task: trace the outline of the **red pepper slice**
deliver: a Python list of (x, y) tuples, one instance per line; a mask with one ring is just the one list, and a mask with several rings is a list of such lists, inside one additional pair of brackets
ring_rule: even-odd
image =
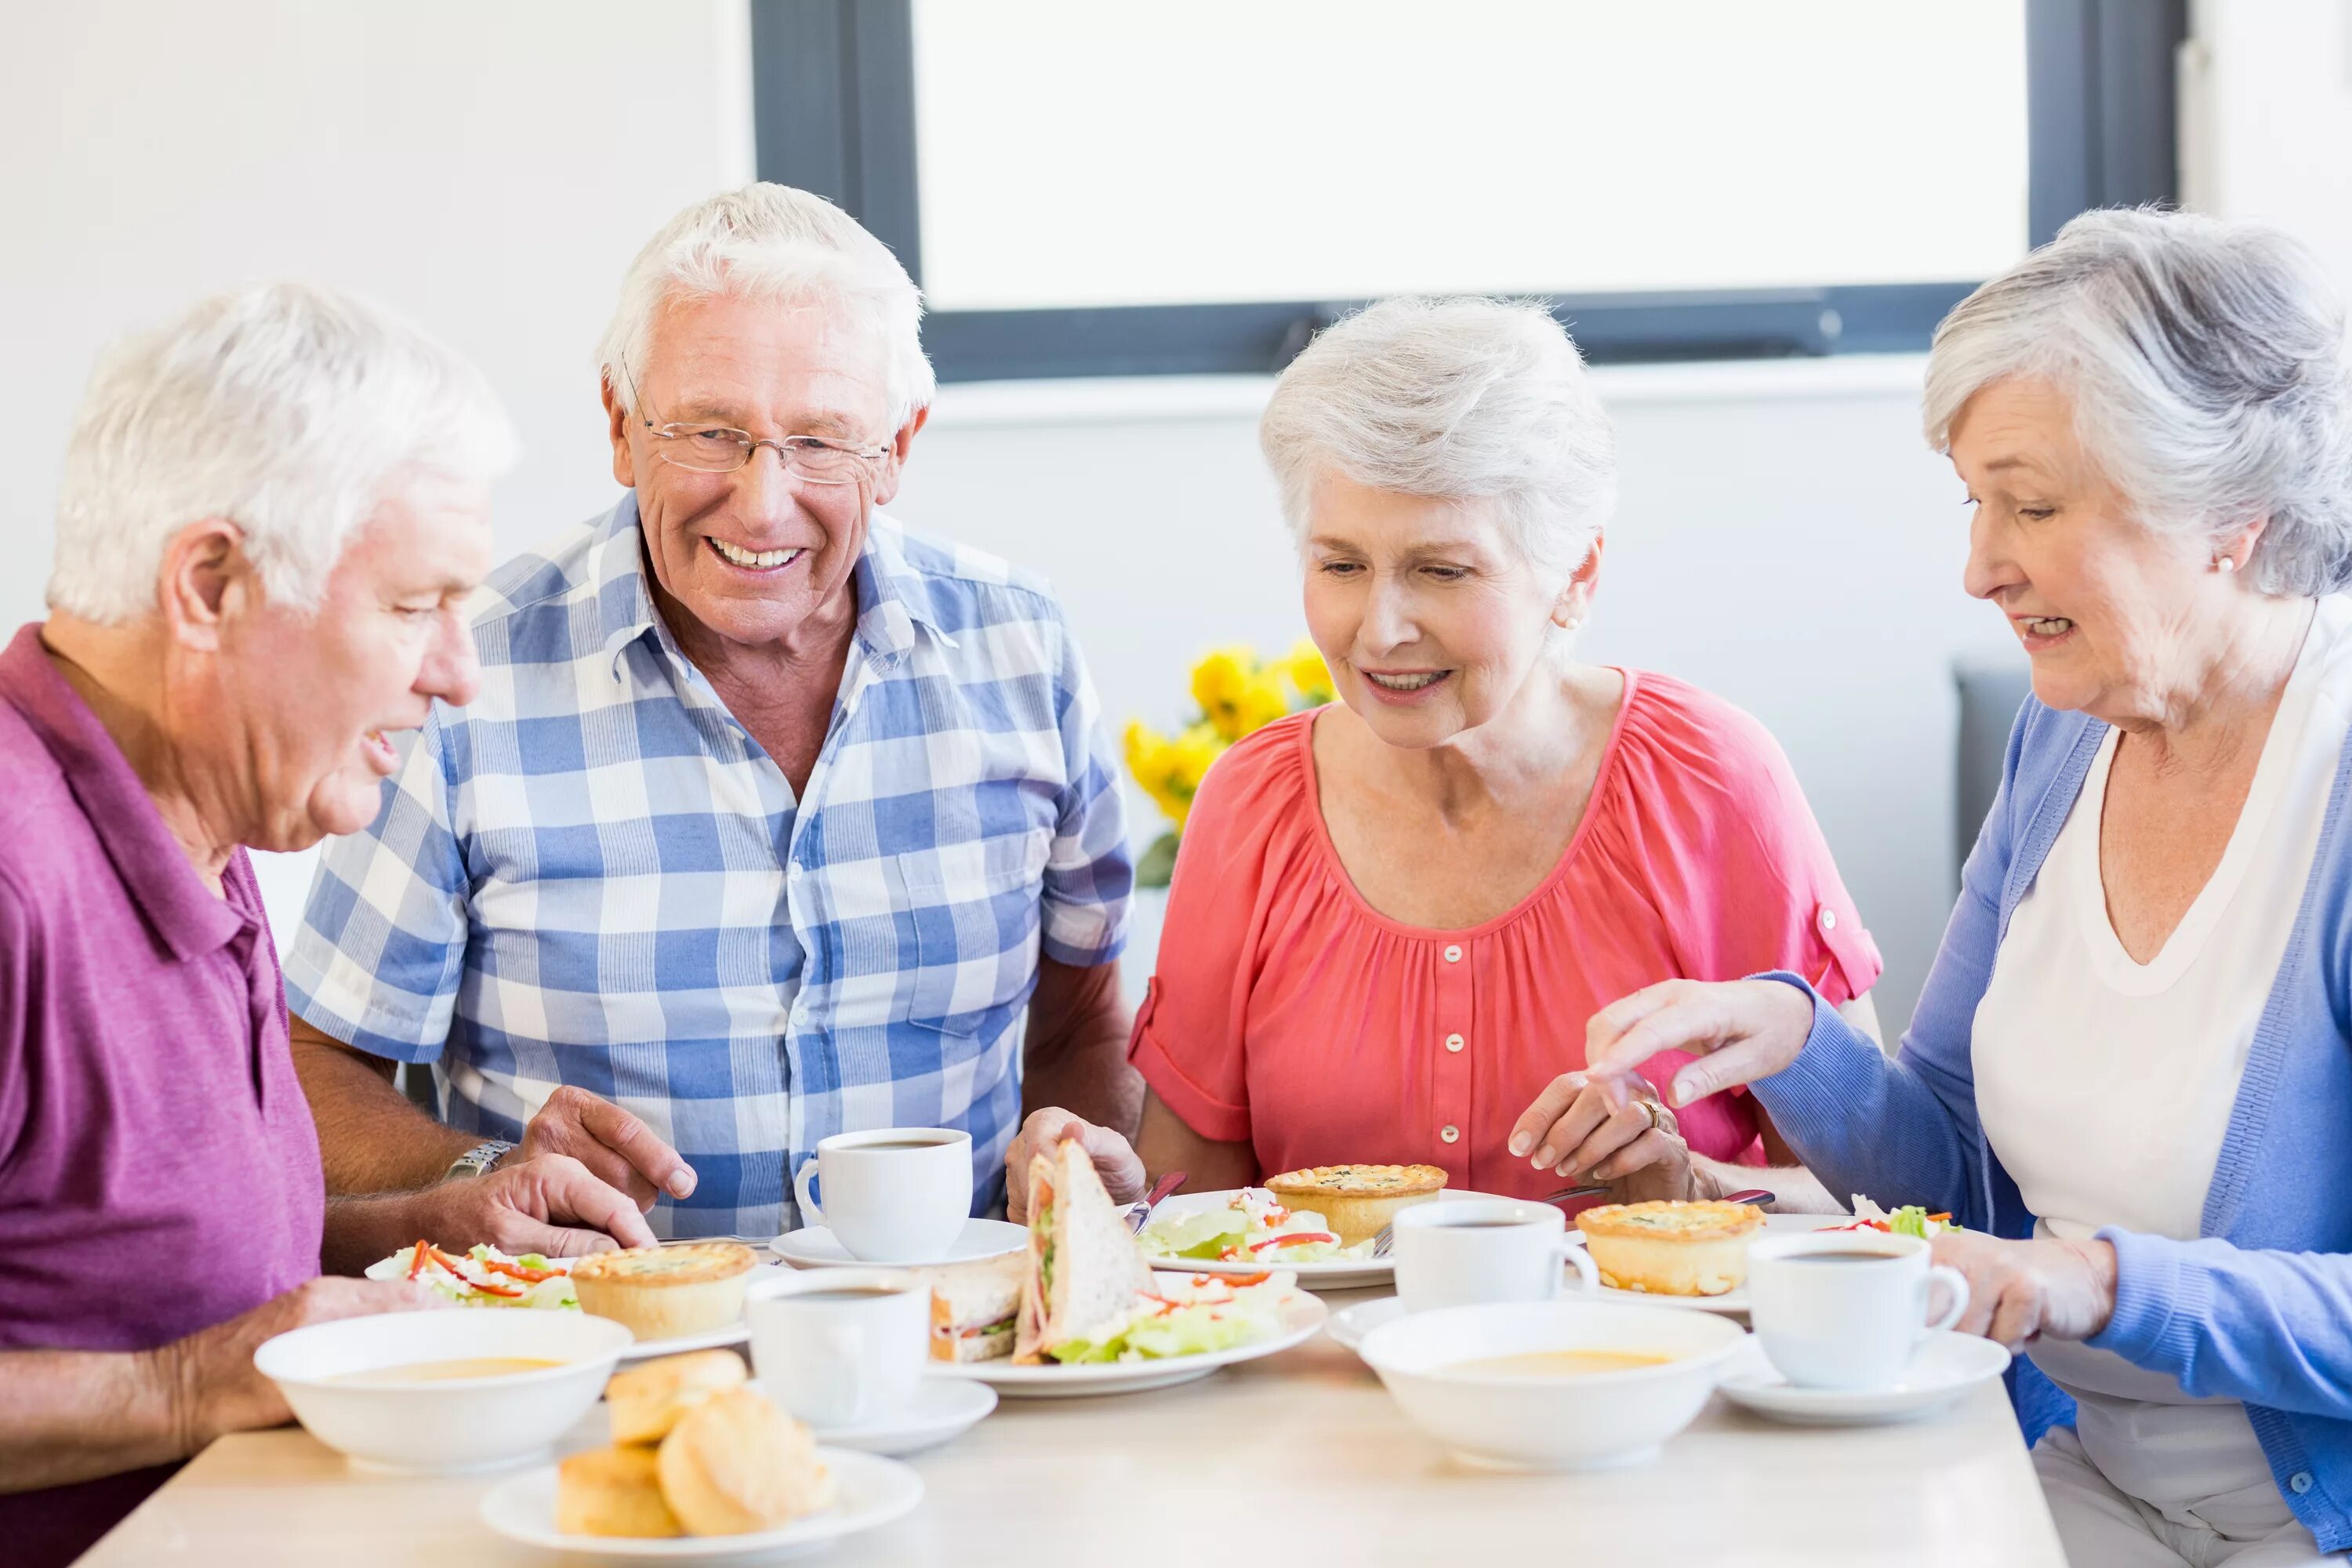
[[(1272, 1277), (1270, 1271), (1260, 1271), (1245, 1275), (1228, 1275), (1215, 1277), (1222, 1282), (1237, 1289), (1265, 1282)], [(1196, 1277), (1195, 1283), (1207, 1283), (1207, 1277)]]
[(431, 1249), (429, 1242), (421, 1240), (415, 1246), (412, 1262), (405, 1277), (408, 1281), (415, 1281), (419, 1279), (426, 1265), (428, 1253)]
[(479, 1261), (483, 1268), (532, 1284), (558, 1277), (558, 1271), (534, 1269), (517, 1264), (493, 1259), (483, 1259)]
[(1339, 1238), (1333, 1234), (1323, 1232), (1301, 1232), (1273, 1237), (1264, 1242), (1254, 1244), (1248, 1248), (1253, 1255), (1273, 1247), (1321, 1243), (1337, 1243)]

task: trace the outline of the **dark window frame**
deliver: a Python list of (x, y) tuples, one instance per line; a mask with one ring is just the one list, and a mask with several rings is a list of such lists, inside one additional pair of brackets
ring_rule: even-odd
[[(751, 0), (757, 159), (760, 177), (812, 190), (839, 203), (890, 247), (921, 282), (911, 0)], [(2178, 200), (2176, 57), (2188, 30), (2188, 0), (2027, 0), (2030, 242), (2042, 245), (2073, 215), (2093, 207)], [(1317, 331), (1363, 300), (1286, 301), (937, 312), (926, 318), (925, 342), (942, 381), (1269, 372), (1285, 365)], [(1553, 296), (1552, 307), (1595, 363), (1805, 356), (1924, 350), (1936, 323), (1978, 280), (1951, 282)]]

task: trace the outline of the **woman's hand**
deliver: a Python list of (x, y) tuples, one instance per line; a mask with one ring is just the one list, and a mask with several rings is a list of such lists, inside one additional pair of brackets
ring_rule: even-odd
[(1676, 979), (1650, 986), (1605, 1007), (1588, 1021), (1587, 1078), (1619, 1104), (1634, 1089), (1638, 1068), (1663, 1051), (1688, 1051), (1705, 1058), (1684, 1066), (1668, 1087), (1664, 1102), (1678, 1108), (1722, 1089), (1768, 1078), (1788, 1067), (1801, 1050), (1812, 1027), (1812, 1001), (1805, 992), (1778, 980), (1709, 983)]
[(1117, 1131), (1089, 1122), (1060, 1108), (1046, 1108), (1029, 1113), (1007, 1153), (1007, 1215), (1012, 1223), (1025, 1223), (1029, 1167), (1033, 1154), (1047, 1152), (1066, 1138), (1080, 1139), (1114, 1204), (1136, 1203), (1147, 1195), (1148, 1183), (1144, 1165), (1131, 1145)]
[(2114, 1310), (2117, 1265), (2115, 1248), (2105, 1241), (2071, 1242), (2052, 1238), (2006, 1240), (1973, 1232), (1947, 1232), (1931, 1241), (1934, 1262), (1957, 1268), (1968, 1279), (1971, 1299), (1956, 1330), (1994, 1340), (2018, 1354), (2038, 1335), (2061, 1340), (2085, 1340), (2106, 1327)]
[(1622, 1087), (1591, 1082), (1586, 1073), (1573, 1072), (1558, 1076), (1518, 1119), (1507, 1143), (1510, 1152), (1562, 1177), (1582, 1176), (1610, 1185), (1614, 1202), (1687, 1198), (1704, 1194), (1705, 1178), (1695, 1167), (1671, 1112), (1662, 1106), (1645, 1080), (1631, 1079)]

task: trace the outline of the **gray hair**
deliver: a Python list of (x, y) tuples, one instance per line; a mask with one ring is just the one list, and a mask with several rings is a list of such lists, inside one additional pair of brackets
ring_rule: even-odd
[(1442, 500), (1494, 500), (1518, 548), (1531, 563), (1564, 576), (1581, 563), (1616, 505), (1617, 477), (1613, 432), (1571, 339), (1542, 305), (1478, 298), (1396, 298), (1378, 302), (1323, 331), (1283, 371), (1258, 426), (1261, 448), (1278, 482), (1286, 520), (1303, 542), (1313, 484), (1328, 469), (1368, 487)]
[(675, 216), (639, 252), (624, 279), (618, 305), (597, 350), (600, 371), (624, 407), (634, 411), (634, 394), (622, 365), (641, 374), (655, 321), (672, 296), (703, 297), (731, 293), (782, 304), (821, 300), (865, 315), (886, 347), (886, 393), (892, 432), (934, 399), (937, 380), (919, 342), (921, 302), (918, 289), (889, 248), (830, 201), (796, 188), (763, 182), (709, 197)]
[(189, 523), (216, 517), (237, 524), (268, 598), (299, 610), (314, 609), (349, 541), (377, 510), (424, 472), (466, 480), (492, 479), (511, 462), (517, 445), (512, 428), (481, 373), (455, 352), (361, 300), (311, 285), (276, 282), (208, 298), (162, 330), (120, 340), (101, 355), (72, 427), (61, 475), (55, 553), (46, 600), (53, 609), (100, 624), (131, 625), (156, 610), (163, 555), (172, 536)]
[(2247, 566), (2250, 585), (2267, 594), (2312, 596), (2352, 586), (2352, 367), (2347, 366), (2344, 310), (2314, 258), (2296, 242), (2264, 226), (2151, 209), (2086, 212), (2067, 224), (2055, 239), (1969, 295), (1937, 328), (1927, 369), (1924, 415), (1929, 443), (1948, 451), (1951, 426), (1975, 393), (2010, 375), (2045, 378), (2069, 392), (2084, 447), (2153, 528), (2221, 542), (2257, 519), (2269, 521)]

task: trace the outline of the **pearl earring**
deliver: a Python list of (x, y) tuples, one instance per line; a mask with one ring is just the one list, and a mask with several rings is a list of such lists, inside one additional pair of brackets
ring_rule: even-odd
[(2233, 573), (2237, 568), (2238, 563), (2232, 555), (2222, 553), (2216, 556), (2213, 563), (2214, 570), (2224, 573)]

